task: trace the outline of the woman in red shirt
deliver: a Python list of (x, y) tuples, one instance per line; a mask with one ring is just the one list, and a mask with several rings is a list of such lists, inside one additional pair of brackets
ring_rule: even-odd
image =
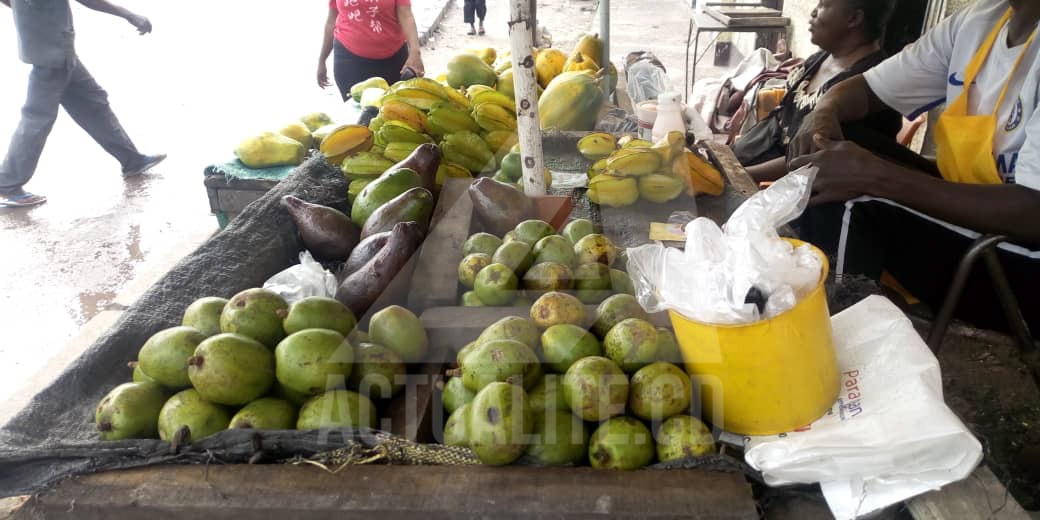
[(342, 97), (346, 100), (353, 85), (372, 77), (381, 77), (391, 84), (398, 82), (406, 69), (411, 69), (415, 75), (422, 75), (424, 70), (415, 20), (410, 7), (411, 0), (330, 0), (328, 17), (326, 21), (317, 75), (318, 84), (322, 88), (330, 86), (325, 62), (334, 51), (334, 78)]

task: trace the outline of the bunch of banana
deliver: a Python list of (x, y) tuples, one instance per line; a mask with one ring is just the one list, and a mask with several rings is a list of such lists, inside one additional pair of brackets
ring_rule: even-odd
[(468, 109), (462, 109), (451, 103), (443, 102), (434, 105), (430, 110), (428, 116), (428, 127), (432, 135), (436, 137), (442, 137), (449, 134), (463, 131), (474, 132), (478, 132), (482, 129), (473, 119)]
[(483, 139), (475, 133), (464, 131), (446, 135), (440, 145), (443, 155), (447, 161), (455, 163), (474, 173), (493, 171), (496, 166), (495, 157)]
[(345, 158), (341, 166), (344, 173), (351, 178), (376, 178), (396, 163), (386, 158), (380, 153), (376, 153), (371, 150), (367, 152), (362, 152), (350, 157)]

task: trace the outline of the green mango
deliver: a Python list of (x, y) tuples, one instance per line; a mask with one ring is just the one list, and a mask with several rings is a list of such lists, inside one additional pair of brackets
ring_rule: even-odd
[(523, 173), (521, 154), (518, 152), (510, 152), (503, 157), (500, 168), (505, 178), (509, 180), (509, 182), (515, 182), (521, 178)]
[(286, 400), (269, 397), (265, 397), (251, 402), (238, 411), (232, 418), (228, 428), (233, 429), (280, 430), (289, 430), (295, 427), (297, 416), (297, 407)]
[(630, 417), (614, 417), (601, 424), (592, 435), (589, 444), (589, 459), (592, 467), (598, 469), (633, 470), (641, 468), (649, 464), (653, 459), (656, 449), (656, 445), (649, 429), (641, 422)]
[(107, 441), (130, 439), (156, 438), (158, 433), (157, 428), (158, 417), (167, 397), (165, 390), (157, 383), (135, 382), (121, 384), (107, 394), (99, 403), (95, 412), (95, 422), (101, 439)]
[(482, 389), (470, 404), (466, 421), (469, 446), (484, 465), (501, 465), (510, 464), (522, 455), (526, 449), (528, 437), (533, 427), (532, 415), (523, 389), (518, 386), (502, 382), (494, 382)]
[(533, 387), (542, 376), (540, 361), (532, 349), (519, 341), (504, 339), (482, 343), (466, 356), (465, 362), (461, 367), (463, 385), (472, 391), (478, 392), (491, 383), (513, 381), (527, 388)]
[(378, 416), (376, 408), (372, 402), (366, 397), (354, 392), (346, 390), (333, 390), (312, 398), (301, 407), (295, 429), (302, 430), (341, 428), (357, 428), (361, 427), (374, 428), (378, 425)]
[(457, 377), (452, 377), (446, 382), (442, 391), (442, 403), (444, 407), (449, 413), (453, 413), (465, 405), (472, 401), (476, 394), (471, 390), (466, 388), (461, 378)]
[(422, 179), (416, 171), (406, 168), (402, 168), (385, 173), (365, 186), (356, 197), (353, 203), (351, 213), (351, 219), (359, 228), (363, 228), (368, 219), (378, 208), (407, 191), (422, 186)]
[(542, 353), (547, 364), (558, 373), (566, 373), (571, 366), (579, 360), (587, 357), (603, 355), (603, 350), (597, 338), (584, 328), (571, 324), (558, 324), (550, 327), (541, 335)]
[(454, 411), (450, 413), (449, 417), (445, 424), (443, 439), (443, 444), (449, 446), (456, 446), (469, 447), (469, 442), (467, 436), (467, 421), (470, 404), (468, 403), (462, 405)]
[(566, 409), (560, 410), (548, 410), (543, 413), (533, 413), (533, 424), (531, 440), (526, 452), (537, 464), (546, 465), (576, 465), (583, 461), (588, 451), (589, 433), (583, 421), (571, 414)]

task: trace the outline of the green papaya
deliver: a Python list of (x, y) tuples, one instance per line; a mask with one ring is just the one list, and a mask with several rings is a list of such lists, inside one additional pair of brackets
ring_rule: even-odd
[(498, 79), (494, 70), (478, 56), (468, 53), (461, 53), (450, 60), (447, 65), (447, 83), (453, 88), (466, 88), (472, 85), (484, 85), (494, 88)]

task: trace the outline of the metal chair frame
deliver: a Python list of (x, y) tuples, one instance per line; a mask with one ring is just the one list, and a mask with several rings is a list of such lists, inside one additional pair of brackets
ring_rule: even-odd
[(983, 235), (974, 242), (961, 261), (945, 300), (930, 331), (927, 342), (931, 350), (936, 353), (940, 351), (943, 341), (974, 265), (981, 257), (985, 262), (996, 294), (1012, 332), (1024, 353), (1032, 353), (1036, 346), (1022, 313), (1017, 299), (1012, 291), (995, 249), (999, 244), (1008, 240), (1006, 236), (992, 235)]

